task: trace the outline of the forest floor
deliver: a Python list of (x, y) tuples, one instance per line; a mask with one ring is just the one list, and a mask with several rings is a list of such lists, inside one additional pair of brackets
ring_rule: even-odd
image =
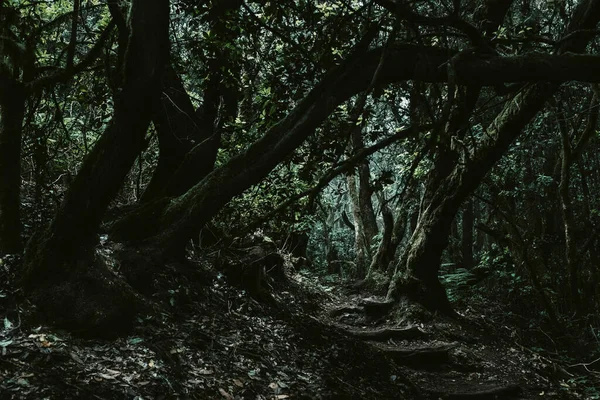
[(599, 373), (587, 365), (569, 365), (551, 352), (523, 341), (514, 327), (493, 318), (497, 310), (484, 302), (457, 308), (462, 320), (449, 320), (426, 312), (403, 314), (402, 309), (377, 316), (368, 310), (374, 299), (365, 299), (365, 294), (351, 294), (338, 283), (315, 278), (305, 273), (292, 275), (288, 283), (275, 285), (271, 304), (261, 304), (239, 289), (229, 286), (220, 274), (204, 275), (204, 279), (163, 277), (156, 301), (166, 305), (163, 314), (140, 318), (131, 336), (110, 340), (83, 339), (53, 328), (22, 323), (33, 308), (12, 289), (10, 268), (5, 265), (1, 269), (0, 304), (0, 399), (284, 399), (597, 399), (600, 384)]

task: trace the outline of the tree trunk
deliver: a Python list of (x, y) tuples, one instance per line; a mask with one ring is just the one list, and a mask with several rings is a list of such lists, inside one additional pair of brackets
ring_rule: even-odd
[(7, 76), (0, 76), (0, 203), (0, 253), (20, 253), (22, 249), (20, 211), (21, 165), (21, 146), (22, 126), (24, 117), (26, 96), (25, 87), (20, 83)]
[(383, 195), (379, 195), (382, 212), (384, 229), (383, 230), (383, 234), (377, 250), (373, 257), (367, 273), (367, 279), (373, 276), (374, 273), (381, 273), (386, 271), (389, 264), (392, 260), (395, 254), (395, 249), (392, 242), (393, 240), (394, 226), (395, 226), (393, 214), (385, 202)]
[[(489, 246), (487, 246), (487, 235), (486, 235), (478, 229), (475, 231), (474, 248), (474, 252), (480, 253), (483, 251), (488, 251)], [(485, 210), (483, 209), (484, 205), (479, 201), (475, 202), (471, 201), (473, 213), (473, 224), (474, 226), (480, 222), (481, 222), (481, 217)]]
[[(373, 191), (370, 180), (371, 176), (368, 160), (365, 160), (358, 165), (358, 202), (360, 209), (360, 216), (363, 221), (364, 231), (366, 241), (369, 253), (373, 242), (373, 238), (378, 234), (378, 226), (372, 200)], [(354, 147), (354, 151), (364, 148), (364, 144), (361, 148)]]
[[(599, 239), (595, 238), (593, 243), (589, 246), (587, 250), (591, 263), (590, 272), (592, 279), (592, 288), (589, 293), (584, 293), (585, 298), (593, 299), (592, 303), (588, 307), (593, 310), (600, 301), (600, 258), (599, 253), (594, 245)], [(591, 195), (588, 183), (588, 175), (583, 158), (583, 157), (579, 159), (578, 168), (580, 175), (585, 216), (592, 216), (591, 212), (590, 199)], [(594, 232), (594, 224), (592, 218), (584, 218), (584, 225), (587, 232)], [(579, 257), (583, 257), (582, 253)]]
[(145, 138), (152, 114), (159, 104), (160, 80), (168, 61), (169, 47), (168, 34), (169, 0), (134, 0), (130, 17), (131, 31), (125, 65), (124, 84), (115, 106), (114, 116), (109, 126), (86, 159), (68, 191), (51, 225), (46, 229), (38, 232), (28, 244), (22, 281), (32, 293), (32, 297), (46, 316), (60, 325), (89, 332), (116, 329), (126, 326), (133, 316), (143, 305), (136, 301), (136, 295), (104, 265), (94, 260), (94, 246), (97, 241), (97, 231), (105, 210), (118, 191), (133, 163), (145, 145)]
[(392, 212), (387, 205), (383, 195), (380, 195), (380, 202), (382, 205), (382, 212), (384, 225), (384, 229), (381, 241), (370, 265), (367, 278), (372, 278), (376, 273), (388, 275), (394, 260), (396, 256), (397, 250), (401, 243), (405, 234), (407, 224), (411, 214), (398, 207), (395, 219)]
[[(358, 55), (363, 56), (370, 39), (358, 44), (356, 51), (340, 66), (328, 74), (293, 110), (246, 150), (221, 167), (214, 170), (184, 194), (174, 199), (166, 199), (166, 203), (160, 201), (149, 214), (154, 215), (154, 223), (146, 222), (147, 226), (155, 228), (143, 230), (134, 240), (148, 239), (139, 245), (151, 244), (163, 250), (163, 255), (170, 256), (179, 254), (195, 231), (203, 226), (215, 215), (234, 197), (260, 181), (274, 168), (291, 154), (321, 123), (336, 107), (348, 98), (354, 89), (349, 88), (348, 83), (355, 74), (361, 61)], [(141, 224), (145, 221), (138, 219)]]
[(196, 146), (206, 141), (205, 147), (210, 142), (210, 149), (206, 150), (205, 157), (199, 158), (199, 165), (188, 170), (198, 181), (212, 170), (220, 139), (211, 137), (213, 133), (213, 120), (209, 119), (199, 118), (181, 81), (170, 65), (165, 72), (162, 84), (164, 88), (161, 98), (161, 106), (152, 118), (158, 135), (159, 147), (159, 160), (152, 177), (143, 194), (141, 202), (146, 203), (165, 195), (168, 186), (176, 188), (170, 191), (178, 195), (185, 192), (187, 186), (182, 183), (173, 184), (173, 177), (187, 154)]
[(366, 269), (370, 259), (370, 243), (361, 211), (359, 188), (357, 185), (355, 172), (351, 171), (347, 176), (347, 181), (348, 191), (351, 201), (351, 207), (352, 211), (355, 240), (354, 246), (355, 252), (356, 277), (359, 279), (363, 278), (366, 272)]
[(581, 312), (581, 303), (579, 293), (579, 273), (575, 258), (576, 258), (576, 246), (574, 242), (574, 233), (575, 225), (571, 199), (569, 191), (571, 173), (572, 157), (572, 152), (570, 146), (570, 139), (567, 132), (563, 132), (563, 147), (559, 191), (565, 240), (565, 259), (569, 276), (569, 284), (571, 299), (577, 312)]
[[(529, 86), (515, 96), (504, 108), (487, 129), (485, 137), (476, 148), (462, 149), (461, 159), (449, 174), (442, 174), (442, 179), (432, 178), (426, 190), (432, 192), (426, 203), (415, 232), (408, 247), (406, 266), (399, 266), (392, 280), (388, 293), (388, 299), (396, 299), (406, 294), (433, 310), (437, 310), (454, 315), (453, 310), (438, 277), (442, 251), (446, 247), (451, 223), (462, 203), (478, 186), (482, 179), (507, 150), (512, 142), (535, 115), (541, 110), (545, 103), (558, 90), (558, 84), (550, 83), (542, 83)], [(579, 3), (566, 34), (581, 29), (593, 29), (600, 18), (600, 2), (590, 0)], [(567, 51), (582, 52), (589, 41), (589, 37), (571, 37), (564, 41), (558, 52), (562, 53)]]
[(562, 141), (562, 153), (560, 169), (560, 175), (559, 192), (565, 240), (565, 259), (569, 276), (570, 297), (575, 307), (575, 311), (579, 313), (582, 311), (581, 297), (579, 292), (580, 288), (580, 272), (578, 266), (577, 257), (576, 236), (575, 238), (576, 223), (570, 194), (571, 176), (571, 168), (573, 164), (582, 154), (593, 133), (595, 133), (598, 119), (598, 98), (597, 93), (595, 93), (590, 104), (588, 120), (585, 128), (578, 140), (574, 149), (571, 145), (571, 140), (568, 129), (562, 117), (564, 116), (560, 109), (558, 115), (558, 121), (559, 131)]
[(451, 224), (449, 239), (449, 244), (446, 250), (446, 256), (448, 260), (450, 265), (457, 266), (460, 262), (462, 257), (461, 250), (461, 237), (459, 231), (459, 220), (455, 217)]
[(436, 178), (431, 179), (426, 191), (433, 193), (425, 203), (415, 231), (408, 246), (406, 266), (399, 266), (391, 283), (387, 298), (396, 299), (406, 293), (431, 309), (438, 310), (452, 314), (452, 309), (445, 292), (438, 278), (442, 252), (447, 245), (451, 224), (464, 199), (474, 191), (487, 173), (506, 151), (513, 140), (540, 109), (557, 88), (553, 83), (535, 85), (515, 96), (487, 129), (488, 133), (487, 138), (475, 149), (470, 149), (468, 154), (462, 154), (463, 160), (458, 162), (451, 173), (441, 180)]
[(473, 203), (471, 199), (465, 203), (463, 207), (462, 220), (462, 266), (467, 269), (472, 269), (474, 265), (473, 252), (473, 241), (474, 237), (473, 232), (474, 215), (473, 210)]

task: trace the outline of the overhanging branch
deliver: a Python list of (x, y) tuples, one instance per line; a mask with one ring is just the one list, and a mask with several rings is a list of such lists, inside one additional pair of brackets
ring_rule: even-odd
[(432, 128), (432, 125), (425, 125), (420, 127), (410, 127), (403, 129), (383, 140), (369, 147), (361, 149), (352, 156), (336, 165), (320, 179), (316, 185), (308, 189), (289, 198), (277, 206), (275, 209), (261, 217), (247, 228), (248, 231), (267, 221), (301, 199), (307, 196), (313, 196), (317, 194), (336, 177), (351, 170), (360, 162), (376, 152), (400, 140), (405, 139), (415, 134)]

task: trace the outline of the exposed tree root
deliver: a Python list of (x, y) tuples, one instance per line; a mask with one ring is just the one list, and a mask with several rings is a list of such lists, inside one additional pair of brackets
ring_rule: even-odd
[(385, 354), (391, 356), (397, 363), (415, 368), (432, 369), (439, 368), (441, 364), (449, 363), (449, 350), (456, 346), (456, 344), (451, 344), (449, 345), (445, 345), (433, 347), (427, 347), (412, 349), (402, 349), (394, 348), (384, 349)]
[(397, 278), (393, 283), (388, 294), (388, 301), (395, 300), (400, 302), (403, 298), (413, 303), (419, 304), (432, 313), (439, 313), (453, 319), (459, 320), (460, 316), (454, 311), (445, 291), (445, 290), (437, 278), (433, 279), (423, 280), (411, 275)]
[(390, 312), (395, 305), (395, 301), (377, 301), (369, 298), (361, 300), (360, 304), (364, 309), (366, 315), (370, 317), (380, 317)]
[(375, 330), (364, 330), (366, 331), (352, 330), (348, 332), (355, 337), (366, 340), (379, 341), (386, 341), (391, 339), (400, 340), (412, 340), (426, 337), (426, 333), (422, 331), (417, 327), (412, 327), (401, 329), (393, 328), (386, 328)]
[(522, 388), (517, 385), (507, 385), (474, 392), (448, 393), (436, 393), (434, 394), (444, 400), (495, 400), (516, 398), (519, 397), (522, 392)]
[(349, 306), (345, 306), (347, 307), (342, 307), (334, 309), (332, 309), (329, 313), (330, 317), (335, 317), (348, 313), (357, 314), (361, 314), (365, 310), (361, 307)]
[(118, 262), (120, 272), (134, 289), (145, 295), (151, 295), (155, 289), (154, 285), (158, 272), (164, 270), (166, 261), (158, 252), (149, 248), (131, 246), (119, 247), (115, 249), (114, 257)]
[(122, 279), (110, 270), (103, 261), (98, 258), (85, 268), (78, 268), (66, 280), (51, 282), (45, 282), (31, 289), (31, 298), (38, 307), (38, 311), (43, 314), (45, 320), (49, 320), (56, 325), (70, 330), (74, 333), (88, 337), (111, 338), (127, 334), (133, 326), (134, 317), (140, 313), (152, 313), (156, 307), (154, 303), (140, 295)]

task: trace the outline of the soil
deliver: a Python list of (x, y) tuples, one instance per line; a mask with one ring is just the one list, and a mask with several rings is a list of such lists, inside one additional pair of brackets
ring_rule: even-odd
[(600, 384), (599, 373), (590, 366), (569, 365), (559, 357), (522, 339), (515, 328), (493, 319), (497, 310), (485, 303), (457, 306), (460, 320), (449, 320), (409, 305), (400, 305), (382, 314), (365, 312), (380, 300), (363, 293), (348, 293), (339, 282), (325, 282), (306, 273), (293, 273), (286, 282), (271, 283), (272, 301), (261, 303), (239, 288), (230, 286), (223, 275), (208, 270), (197, 259), (198, 276), (168, 274), (157, 280), (157, 291), (153, 300), (165, 305), (162, 314), (139, 317), (133, 332), (129, 336), (111, 340), (84, 339), (50, 327), (20, 321), (31, 321), (35, 310), (12, 285), (13, 273), (18, 263), (1, 265), (0, 310), (3, 326), (0, 330), (0, 399), (388, 399), (593, 399)]

